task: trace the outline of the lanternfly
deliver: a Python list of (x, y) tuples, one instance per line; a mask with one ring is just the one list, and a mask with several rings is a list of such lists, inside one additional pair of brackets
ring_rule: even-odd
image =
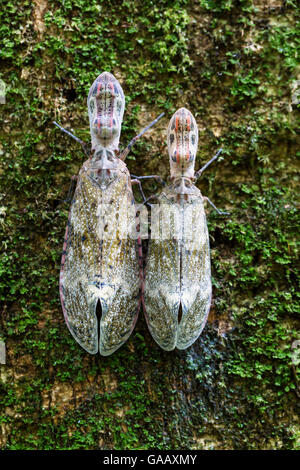
[(203, 197), (199, 189), (193, 184), (209, 164), (216, 159), (220, 151), (198, 172), (194, 174), (194, 168), (198, 142), (198, 129), (193, 115), (184, 107), (175, 112), (169, 123), (167, 138), (170, 161), (171, 179), (171, 185), (164, 188), (160, 194), (155, 197), (157, 204), (152, 206), (151, 227), (151, 239), (149, 243), (147, 258), (144, 291), (145, 316), (151, 333), (156, 342), (165, 350), (184, 349), (188, 347), (197, 339), (205, 325), (210, 308), (212, 294), (209, 239), (204, 208), (205, 198), (221, 214), (225, 214), (215, 207), (208, 198)]
[[(128, 228), (134, 231), (138, 223), (132, 189), (132, 182), (141, 182), (136, 178), (132, 181), (124, 160), (134, 142), (163, 115), (161, 115), (132, 140), (122, 153), (118, 155), (118, 151), (125, 101), (123, 90), (117, 79), (111, 73), (103, 72), (95, 81), (90, 89), (87, 101), (89, 114), (91, 137), (91, 148), (89, 152), (85, 144), (67, 131), (66, 132), (82, 143), (89, 157), (80, 170), (66, 229), (60, 273), (60, 297), (65, 320), (72, 335), (85, 350), (92, 354), (110, 355), (128, 339), (135, 325), (141, 301), (142, 265), (141, 243), (138, 237), (130, 236)], [(101, 310), (101, 317), (98, 323), (96, 312), (98, 302)]]

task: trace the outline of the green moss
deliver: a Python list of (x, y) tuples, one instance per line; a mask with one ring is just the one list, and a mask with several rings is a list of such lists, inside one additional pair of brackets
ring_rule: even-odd
[[(292, 103), (292, 88), (299, 75), (299, 8), (294, 1), (286, 1), (281, 9), (248, 1), (235, 0), (190, 2), (179, 0), (105, 2), (80, 0), (48, 1), (43, 17), (33, 2), (10, 3), (0, 12), (2, 41), (0, 75), (7, 85), (6, 104), (1, 104), (0, 222), (2, 246), (0, 262), (0, 293), (2, 305), (0, 337), (6, 339), (7, 365), (0, 366), (1, 445), (3, 449), (81, 449), (86, 448), (151, 449), (218, 448), (222, 449), (299, 448), (299, 426), (296, 407), (299, 390), (299, 376), (292, 346), (299, 338), (296, 323), (300, 309), (297, 288), (297, 158), (299, 154), (299, 105)], [(89, 141), (89, 132), (85, 100), (91, 82), (103, 70), (112, 71), (121, 79), (126, 96), (126, 111), (122, 133), (123, 146), (142, 127), (141, 123), (164, 110), (167, 116), (162, 125), (166, 127), (169, 118), (176, 108), (185, 104), (195, 114), (200, 128), (199, 160), (206, 162), (219, 145), (223, 147), (223, 158), (202, 176), (199, 187), (218, 205), (231, 211), (227, 219), (210, 212), (208, 219), (211, 241), (214, 299), (209, 322), (196, 344), (186, 351), (163, 352), (151, 339), (141, 313), (136, 330), (126, 345), (110, 358), (88, 356), (73, 340), (64, 323), (58, 296), (58, 273), (68, 205), (64, 203), (72, 174), (77, 174), (84, 158), (78, 146), (52, 126), (53, 119), (72, 127), (79, 138)], [(150, 137), (137, 144), (128, 161), (129, 170), (137, 174), (159, 172), (165, 179), (169, 173), (164, 133), (157, 126)], [(145, 186), (148, 195), (157, 189), (153, 182)]]

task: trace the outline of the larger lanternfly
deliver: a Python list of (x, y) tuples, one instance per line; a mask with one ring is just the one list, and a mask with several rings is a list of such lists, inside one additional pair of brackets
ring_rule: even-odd
[(219, 213), (223, 213), (214, 206), (209, 199), (202, 196), (200, 191), (193, 183), (210, 163), (217, 158), (219, 153), (208, 162), (204, 167), (195, 174), (194, 169), (198, 140), (198, 129), (193, 115), (184, 107), (175, 112), (170, 121), (167, 134), (171, 173), (171, 185), (162, 190), (157, 199), (157, 204), (152, 204), (151, 225), (151, 238), (148, 249), (144, 290), (145, 308), (146, 319), (151, 333), (156, 342), (164, 349), (169, 351), (175, 348), (184, 349), (188, 347), (197, 339), (205, 325), (210, 308), (212, 290), (210, 260), (209, 239), (203, 201), (208, 200)]
[[(121, 85), (111, 73), (103, 72), (95, 81), (90, 89), (87, 101), (89, 114), (91, 137), (91, 148), (90, 157), (81, 168), (69, 215), (64, 242), (60, 278), (60, 293), (62, 308), (67, 325), (71, 333), (80, 345), (91, 354), (99, 353), (105, 356), (112, 354), (128, 339), (135, 325), (140, 305), (141, 259), (141, 245), (129, 232), (128, 228), (136, 226), (137, 222), (130, 175), (124, 160), (136, 138), (127, 146), (123, 153), (117, 155), (125, 102), (124, 94)], [(101, 311), (99, 321), (96, 314), (97, 303)], [(139, 136), (156, 122), (158, 118), (139, 134)]]

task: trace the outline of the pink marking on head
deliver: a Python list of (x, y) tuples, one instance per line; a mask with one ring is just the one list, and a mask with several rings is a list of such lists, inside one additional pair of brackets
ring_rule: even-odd
[(168, 129), (168, 148), (170, 159), (171, 178), (186, 176), (184, 177), (192, 178), (194, 174), (194, 166), (197, 149), (198, 137), (198, 131), (196, 122), (193, 116), (187, 108), (181, 108), (175, 112), (170, 121)]
[(112, 82), (109, 82), (108, 86), (109, 85), (111, 89), (112, 102), (111, 107), (110, 124), (111, 133), (112, 135), (113, 119), (113, 110), (114, 94), (114, 87)]
[[(88, 104), (92, 145), (93, 149), (99, 146), (109, 148), (113, 150), (117, 150), (119, 146), (119, 141), (124, 110), (125, 100), (124, 94), (121, 86), (117, 79), (109, 72), (102, 72), (97, 78), (90, 89), (88, 99)], [(93, 103), (95, 99), (95, 106)]]
[[(190, 118), (191, 117), (187, 116), (187, 122), (186, 120), (187, 127), (187, 131), (190, 132), (190, 127), (191, 129), (190, 122)], [(187, 162), (189, 159), (189, 139), (187, 139)]]

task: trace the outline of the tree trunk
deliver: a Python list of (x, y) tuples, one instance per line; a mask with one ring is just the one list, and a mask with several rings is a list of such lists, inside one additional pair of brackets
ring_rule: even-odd
[[(270, 0), (176, 0), (172, 2), (92, 0), (60, 1), (36, 0), (32, 3), (23, 0), (17, 4), (10, 3), (0, 12), (2, 44), (0, 72), (1, 110), (1, 183), (0, 226), (2, 230), (1, 281), (2, 307), (0, 337), (6, 344), (6, 364), (0, 364), (1, 448), (11, 449), (299, 449), (298, 374), (300, 340), (296, 320), (299, 309), (296, 294), (296, 193), (297, 171), (296, 158), (299, 154), (299, 29), (300, 9), (296, 1)], [(169, 167), (166, 145), (166, 129), (173, 112), (181, 106), (188, 107), (195, 117), (199, 128), (199, 143), (196, 169), (208, 161), (218, 148), (223, 147), (222, 157), (207, 170), (197, 185), (217, 206), (231, 213), (227, 218), (207, 209), (212, 261), (213, 301), (207, 325), (194, 345), (183, 351), (164, 352), (151, 338), (141, 311), (136, 328), (127, 343), (110, 357), (92, 356), (85, 352), (70, 335), (64, 321), (59, 300), (58, 281), (61, 253), (69, 204), (64, 203), (72, 175), (77, 174), (85, 157), (78, 144), (52, 125), (54, 119), (88, 143), (90, 137), (86, 104), (88, 90), (97, 75), (105, 70), (112, 72), (120, 80), (127, 99), (121, 139), (124, 146), (143, 127), (164, 110), (166, 115), (133, 149), (126, 162), (130, 171), (138, 175), (158, 174), (167, 180)], [(158, 192), (159, 185), (152, 180), (143, 186), (147, 197)]]

